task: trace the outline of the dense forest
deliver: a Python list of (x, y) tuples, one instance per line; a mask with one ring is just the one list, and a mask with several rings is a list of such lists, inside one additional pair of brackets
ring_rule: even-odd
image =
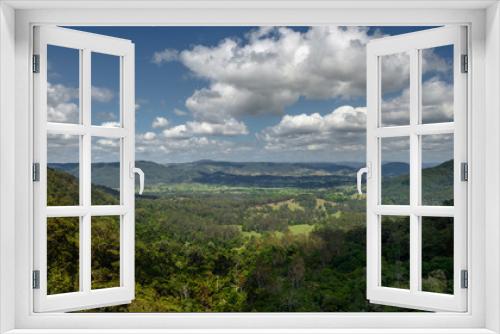
[[(354, 192), (354, 168), (332, 164), (297, 164), (229, 163), (203, 161), (198, 163), (161, 165), (150, 162), (141, 162), (148, 176), (145, 196), (136, 196), (136, 298), (131, 304), (100, 309), (92, 311), (135, 312), (326, 312), (401, 311), (401, 309), (371, 304), (365, 297), (366, 239), (365, 197)], [(79, 218), (49, 218), (48, 223), (48, 289), (50, 294), (78, 291), (79, 231)], [(422, 223), (423, 291), (453, 293), (453, 219), (425, 217)], [(92, 288), (119, 286), (119, 219), (115, 217), (92, 217)], [(409, 217), (382, 217), (382, 283), (386, 286), (409, 288)], [(78, 203), (78, 167), (70, 164), (58, 164), (48, 168), (48, 205), (73, 205)], [(446, 163), (423, 170), (424, 189), (434, 195), (428, 200), (435, 204), (452, 205), (453, 164)], [(113, 176), (117, 172), (118, 164), (96, 164), (93, 168), (92, 204), (117, 204), (119, 195)], [(408, 184), (407, 168), (398, 165), (384, 169), (383, 193), (389, 204), (400, 200)]]

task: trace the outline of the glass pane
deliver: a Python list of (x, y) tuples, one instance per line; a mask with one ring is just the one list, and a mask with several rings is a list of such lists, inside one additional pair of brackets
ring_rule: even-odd
[(409, 289), (410, 251), (410, 219), (406, 216), (383, 216), (381, 220), (382, 260), (381, 258), (382, 268), (382, 286), (389, 287)]
[(441, 135), (431, 135), (421, 136), (422, 150), (422, 205), (454, 206), (454, 183), (453, 134), (443, 134)]
[(422, 217), (422, 291), (453, 294), (453, 255), (454, 249), (453, 245), (454, 241), (453, 235), (454, 231), (453, 224), (453, 218), (449, 217)]
[(92, 217), (91, 230), (91, 245), (92, 249), (91, 253), (92, 273), (92, 289), (116, 287), (120, 286), (120, 216), (106, 216), (104, 217)]
[(395, 137), (393, 138), (381, 138), (381, 175), (382, 179), (381, 186), (381, 204), (386, 205), (409, 205), (410, 182), (409, 181), (409, 137)]
[(120, 153), (121, 139), (115, 138), (92, 137), (92, 164), (91, 168), (92, 182), (92, 205), (111, 205), (120, 203)]
[(55, 294), (73, 292), (79, 291), (79, 217), (67, 217), (63, 218), (47, 218), (47, 291), (48, 295)]
[(79, 174), (80, 136), (74, 135), (48, 134), (47, 139), (47, 206), (68, 206), (79, 205), (80, 201), (79, 182)]
[(453, 45), (435, 47), (421, 50), (422, 64), (422, 123), (453, 122)]
[(410, 73), (410, 56), (406, 53), (399, 53), (380, 57), (381, 67), (381, 126), (387, 126), (408, 125), (410, 122), (409, 95)]
[(66, 123), (80, 123), (79, 108), (79, 73), (80, 69), (79, 50), (56, 46), (48, 45), (47, 48), (47, 121), (51, 122)]
[(92, 125), (97, 125), (109, 127), (120, 127), (120, 57), (97, 53), (92, 53), (92, 90), (91, 94), (92, 98), (91, 109), (91, 113)]

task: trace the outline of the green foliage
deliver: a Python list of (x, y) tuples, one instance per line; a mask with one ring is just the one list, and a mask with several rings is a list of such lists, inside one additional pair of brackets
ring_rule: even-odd
[[(365, 297), (366, 239), (365, 197), (355, 194), (354, 186), (341, 186), (333, 188), (275, 188), (181, 183), (177, 184), (154, 184), (146, 189), (149, 197), (137, 197), (136, 202), (136, 298), (131, 304), (105, 308), (92, 311), (109, 312), (326, 312), (397, 311), (401, 309), (370, 304)], [(49, 255), (53, 260), (49, 268), (48, 283), (51, 293), (78, 291), (78, 225), (65, 218), (56, 218), (49, 236)], [(93, 288), (117, 286), (119, 281), (119, 237), (116, 217), (94, 217), (92, 221), (92, 270)], [(450, 236), (444, 222), (438, 222), (424, 232), (423, 237), (430, 237), (424, 250), (429, 255), (423, 266), (425, 274), (423, 285), (433, 290), (448, 291), (452, 280), (452, 259), (445, 255), (449, 249), (440, 245), (441, 238)], [(76, 178), (61, 171), (49, 169), (50, 194), (49, 205), (64, 205), (76, 199), (67, 194), (77, 193), (78, 183)], [(401, 256), (402, 249), (392, 245), (382, 262), (389, 270), (388, 279), (403, 281), (394, 274), (407, 269), (397, 261)], [(94, 203), (117, 203), (115, 190), (101, 186), (92, 186)], [(408, 239), (407, 231), (397, 224), (394, 233), (382, 236), (388, 242)], [(250, 174), (257, 166), (233, 165), (222, 166), (235, 172)], [(213, 162), (205, 162), (202, 168), (223, 168)], [(284, 167), (272, 165), (278, 174)], [(305, 167), (296, 165), (289, 173)]]
[[(437, 166), (423, 169), (422, 172), (422, 200), (424, 205), (453, 205), (453, 183), (454, 175), (453, 160), (449, 160)], [(391, 177), (383, 177), (382, 184), (383, 204), (396, 204), (409, 205), (409, 196), (410, 182), (408, 174), (402, 174)]]

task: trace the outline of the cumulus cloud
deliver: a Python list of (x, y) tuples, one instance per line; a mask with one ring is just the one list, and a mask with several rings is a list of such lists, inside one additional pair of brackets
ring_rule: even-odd
[(294, 115), (285, 115), (277, 125), (267, 128), (258, 135), (258, 138), (265, 143), (264, 147), (268, 150), (279, 151), (285, 150), (300, 151), (315, 151), (319, 150), (340, 151), (352, 151), (363, 150), (365, 145), (366, 113), (366, 108), (362, 107), (342, 106), (323, 116), (318, 113)]
[(173, 113), (178, 116), (185, 116), (189, 114), (185, 111), (177, 108), (174, 108)]
[(159, 51), (154, 53), (151, 60), (154, 64), (159, 65), (169, 62), (178, 60), (179, 53), (177, 50), (173, 49), (165, 49), (161, 51)]
[(211, 120), (249, 114), (280, 114), (302, 96), (309, 98), (350, 98), (362, 96), (365, 90), (365, 45), (372, 37), (368, 36), (368, 29), (360, 27), (313, 27), (304, 33), (287, 28), (261, 28), (248, 34), (244, 42), (229, 38), (221, 41), (216, 47), (196, 46), (190, 50), (184, 50), (179, 55), (179, 60), (197, 76), (210, 82), (208, 87), (198, 90), (186, 101), (186, 106), (201, 120)]
[[(166, 56), (168, 60), (179, 60), (197, 77), (208, 81), (208, 86), (196, 90), (186, 101), (186, 106), (198, 121), (218, 122), (229, 117), (237, 118), (244, 115), (283, 114), (285, 109), (295, 103), (302, 97), (309, 99), (341, 99), (345, 101), (355, 98), (364, 97), (366, 82), (366, 43), (372, 39), (381, 37), (379, 33), (369, 35), (367, 27), (314, 26), (303, 33), (286, 27), (264, 27), (251, 31), (243, 39), (227, 38), (215, 46), (197, 45), (190, 49), (176, 52), (167, 49)], [(384, 57), (383, 82), (387, 93), (399, 90), (408, 82), (407, 76), (401, 74), (409, 72), (409, 58), (406, 53)], [(431, 50), (423, 54), (424, 71), (446, 71), (450, 65)], [(161, 55), (165, 50), (156, 54), (159, 60)]]
[(110, 139), (98, 139), (96, 143), (102, 146), (111, 147), (118, 147), (119, 145), (119, 144), (116, 140)]
[[(79, 92), (78, 88), (71, 87), (61, 84), (53, 84), (48, 81), (47, 90), (47, 113), (48, 121), (52, 122), (73, 123), (78, 123), (79, 119), (79, 108), (78, 104), (79, 98)], [(112, 100), (114, 96), (112, 90), (104, 87), (98, 87), (92, 86), (91, 92), (93, 100), (104, 103)], [(106, 118), (107, 115), (98, 115), (102, 118)], [(115, 117), (112, 113), (112, 118), (116, 118)]]
[(169, 122), (167, 118), (158, 116), (154, 119), (152, 123), (152, 128), (164, 128), (168, 126), (169, 124)]
[(147, 132), (143, 134), (142, 137), (145, 141), (151, 141), (155, 139), (156, 139), (157, 136), (156, 133), (152, 132)]
[[(424, 123), (446, 122), (453, 121), (453, 84), (441, 80), (437, 77), (431, 77), (423, 82), (422, 87), (422, 119)], [(382, 113), (382, 123), (384, 126), (399, 125), (409, 125), (409, 103), (410, 99), (409, 88), (406, 88), (390, 98), (383, 99), (381, 107)]]
[(120, 122), (112, 121), (108, 122), (103, 122), (101, 125), (101, 126), (106, 127), (121, 127), (121, 126)]
[(79, 136), (75, 135), (61, 134), (47, 134), (47, 164), (56, 163), (77, 163), (79, 160), (80, 145), (79, 140)]
[(245, 124), (234, 119), (229, 119), (222, 123), (215, 123), (191, 121), (184, 124), (167, 129), (163, 131), (163, 135), (167, 138), (188, 138), (194, 136), (204, 136), (208, 135), (213, 136), (219, 135), (220, 136), (226, 136), (245, 135), (249, 133)]
[(201, 159), (218, 159), (240, 150), (240, 146), (236, 145), (234, 142), (216, 139), (212, 139), (205, 136), (195, 137), (179, 138), (160, 136), (152, 132), (141, 133), (136, 135), (136, 152), (138, 159), (152, 160), (157, 161), (174, 161), (178, 162), (185, 161), (191, 161)]
[(440, 80), (435, 76), (424, 82), (422, 88), (422, 118), (425, 123), (444, 122), (453, 121), (453, 84)]
[(74, 123), (78, 123), (79, 117), (79, 112), (78, 101), (79, 93), (78, 89), (59, 84), (52, 84), (49, 82), (47, 86), (47, 117), (48, 121), (53, 122)]
[(103, 87), (92, 86), (91, 89), (92, 100), (99, 102), (104, 103), (110, 102), (113, 99), (114, 95), (113, 91), (111, 89)]

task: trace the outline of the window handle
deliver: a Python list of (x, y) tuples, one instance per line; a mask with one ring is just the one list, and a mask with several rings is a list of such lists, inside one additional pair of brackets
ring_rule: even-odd
[(363, 194), (362, 189), (362, 175), (366, 173), (368, 177), (369, 173), (369, 168), (368, 166), (366, 167), (360, 168), (357, 173), (357, 189), (359, 194)]
[(134, 167), (134, 165), (132, 162), (130, 165), (130, 176), (131, 178), (135, 178), (135, 174), (138, 174), (139, 176), (139, 195), (142, 195), (144, 190), (144, 185), (145, 175), (143, 171), (139, 168)]

